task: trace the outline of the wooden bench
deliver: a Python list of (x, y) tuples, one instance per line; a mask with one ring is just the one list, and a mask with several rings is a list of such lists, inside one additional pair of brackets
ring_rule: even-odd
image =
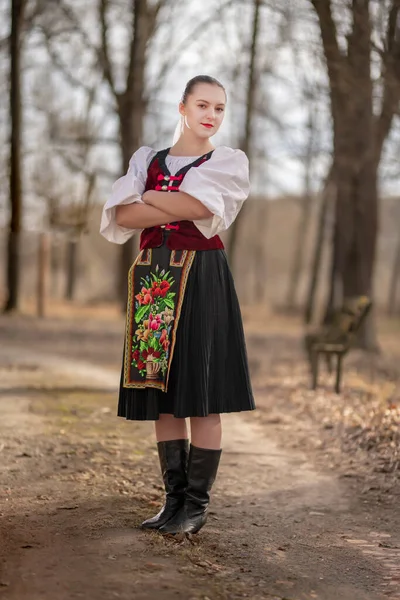
[(350, 349), (354, 342), (355, 338), (371, 308), (372, 302), (366, 295), (347, 299), (340, 310), (335, 315), (332, 323), (313, 332), (306, 334), (304, 338), (304, 342), (311, 368), (312, 378), (312, 389), (315, 390), (318, 384), (318, 378), (319, 358), (321, 354), (325, 357), (329, 371), (331, 373), (331, 360), (333, 355), (337, 356), (336, 367), (336, 375), (335, 392), (340, 394), (340, 389), (342, 373), (342, 362), (345, 355)]

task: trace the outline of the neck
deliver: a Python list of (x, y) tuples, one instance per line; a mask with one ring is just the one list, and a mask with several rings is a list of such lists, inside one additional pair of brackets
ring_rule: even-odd
[(209, 152), (214, 149), (214, 147), (208, 138), (205, 139), (193, 136), (191, 131), (185, 127), (185, 130), (170, 151), (170, 155), (181, 156), (200, 156)]

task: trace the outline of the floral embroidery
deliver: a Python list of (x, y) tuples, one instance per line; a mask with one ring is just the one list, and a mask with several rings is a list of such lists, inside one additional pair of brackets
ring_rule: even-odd
[(163, 269), (160, 273), (158, 264), (154, 273), (150, 272), (145, 278), (141, 277), (142, 289), (135, 297), (135, 322), (139, 325), (132, 338), (132, 365), (137, 368), (141, 375), (149, 379), (157, 379), (160, 371), (164, 375), (168, 367), (168, 360), (170, 348), (170, 336), (174, 319), (175, 299), (176, 292), (170, 291), (176, 280), (170, 276), (170, 272)]

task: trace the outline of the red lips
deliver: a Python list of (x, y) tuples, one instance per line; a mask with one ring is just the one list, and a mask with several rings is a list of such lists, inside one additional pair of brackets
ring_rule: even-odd
[(211, 124), (206, 124), (202, 123), (202, 125), (210, 129), (211, 128), (213, 128), (213, 125)]

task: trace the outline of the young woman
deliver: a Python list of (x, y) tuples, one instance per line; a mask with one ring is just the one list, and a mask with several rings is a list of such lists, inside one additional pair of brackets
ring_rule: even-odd
[[(214, 148), (210, 140), (222, 124), (226, 103), (226, 91), (216, 79), (199, 75), (188, 82), (179, 106), (181, 116), (180, 137), (172, 147), (158, 152), (148, 147), (142, 147), (132, 156), (127, 174), (114, 183), (111, 197), (104, 207), (100, 231), (110, 242), (123, 243), (137, 230), (142, 230), (139, 255), (130, 270), (125, 342), (118, 410), (118, 415), (131, 420), (154, 420), (159, 457), (166, 493), (166, 501), (160, 513), (141, 524), (143, 528), (156, 529), (163, 533), (196, 533), (205, 524), (211, 488), (216, 476), (221, 454), (221, 413), (255, 409), (250, 382), (241, 314), (232, 278), (219, 234), (232, 224), (249, 193), (248, 160), (243, 152), (226, 147)], [(191, 442), (189, 447), (186, 418), (190, 418)]]

